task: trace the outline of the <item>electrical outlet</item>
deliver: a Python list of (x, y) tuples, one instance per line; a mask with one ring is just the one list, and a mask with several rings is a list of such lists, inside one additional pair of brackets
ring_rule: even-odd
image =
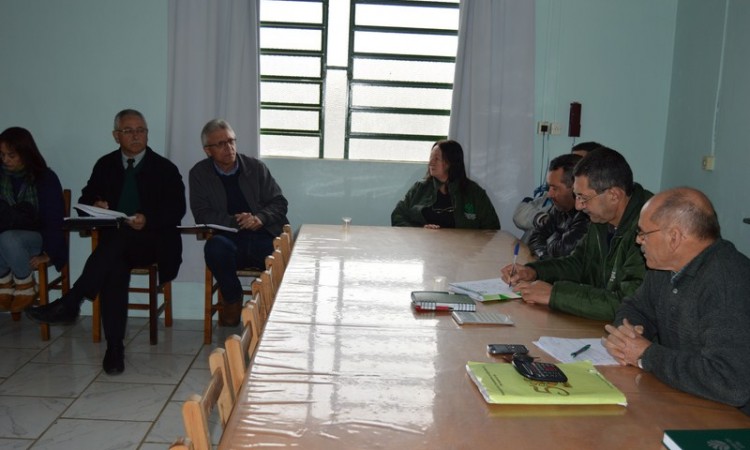
[(552, 136), (553, 135), (560, 135), (561, 133), (561, 124), (557, 122), (552, 122), (550, 126)]
[(706, 155), (708, 156), (704, 156), (702, 162), (702, 166), (703, 170), (709, 171), (713, 171), (714, 169), (715, 160), (714, 156), (710, 155)]
[(537, 133), (543, 135), (551, 133), (550, 132), (550, 123), (546, 121), (541, 121), (537, 123)]

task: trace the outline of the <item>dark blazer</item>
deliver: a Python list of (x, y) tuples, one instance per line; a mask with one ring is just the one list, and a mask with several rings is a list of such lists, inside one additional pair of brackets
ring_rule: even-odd
[[(152, 241), (157, 248), (157, 262), (159, 266), (159, 282), (171, 281), (176, 277), (182, 260), (182, 242), (178, 228), (186, 211), (185, 187), (177, 167), (170, 161), (148, 148), (141, 163), (143, 166), (137, 174), (136, 179), (140, 202), (139, 212), (146, 216), (146, 224), (142, 232), (152, 236)], [(95, 165), (87, 185), (83, 188), (79, 203), (92, 205), (99, 200), (107, 201), (111, 209), (115, 209), (120, 197), (124, 181), (125, 171), (122, 161), (121, 151), (118, 149), (100, 158)]]

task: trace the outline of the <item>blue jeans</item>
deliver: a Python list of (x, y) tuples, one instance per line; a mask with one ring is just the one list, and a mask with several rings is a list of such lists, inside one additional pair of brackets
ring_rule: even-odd
[(274, 237), (263, 230), (257, 232), (250, 232), (228, 233), (217, 235), (207, 240), (203, 250), (206, 264), (212, 272), (218, 283), (219, 288), (224, 299), (228, 303), (235, 303), (242, 300), (242, 285), (236, 273), (238, 269), (251, 267), (258, 268), (265, 268), (265, 257), (273, 252), (273, 241)]
[(28, 277), (32, 271), (30, 264), (31, 258), (40, 254), (42, 247), (42, 237), (39, 232), (26, 230), (8, 230), (0, 233), (0, 276), (5, 276), (10, 270), (16, 278), (21, 279)]

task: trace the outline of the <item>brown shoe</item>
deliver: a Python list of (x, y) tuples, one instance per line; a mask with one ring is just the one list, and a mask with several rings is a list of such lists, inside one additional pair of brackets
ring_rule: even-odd
[(10, 312), (20, 312), (32, 304), (38, 295), (37, 287), (35, 281), (32, 276), (31, 276), (26, 279), (22, 280), (15, 279), (15, 288), (10, 308)]
[(12, 275), (10, 273), (1, 279), (0, 280), (0, 311), (8, 311), (11, 306), (13, 298), (13, 294), (15, 290), (15, 286)]
[(237, 301), (239, 302), (231, 303), (224, 302), (223, 307), (219, 312), (219, 326), (235, 326), (239, 325), (242, 306), (242, 301)]

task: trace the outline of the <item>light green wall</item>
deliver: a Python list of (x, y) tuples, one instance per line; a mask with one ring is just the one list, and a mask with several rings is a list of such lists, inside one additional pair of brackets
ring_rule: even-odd
[[(750, 254), (750, 225), (742, 223), (742, 218), (750, 216), (750, 202), (743, 200), (750, 163), (746, 132), (749, 123), (750, 85), (747, 78), (750, 71), (747, 48), (750, 37), (750, 3), (743, 1), (680, 0), (679, 5), (669, 118), (665, 150), (662, 188), (689, 185), (703, 190), (714, 203), (722, 228), (722, 234), (746, 254)], [(715, 157), (715, 170), (711, 172), (702, 170), (702, 157), (713, 153)], [(728, 4), (728, 9), (725, 44), (722, 58), (722, 43), (724, 39), (725, 8)], [(718, 111), (716, 102), (718, 92)], [(716, 132), (714, 139), (714, 121)]]
[[(576, 101), (582, 104), (581, 136), (575, 142), (594, 140), (620, 151), (632, 166), (635, 179), (651, 190), (658, 190), (661, 182), (662, 156), (666, 134), (677, 0), (536, 0), (536, 120), (561, 122), (564, 134), (545, 139), (547, 155), (555, 156), (569, 151), (574, 141), (567, 136), (569, 104)], [(541, 165), (542, 139), (537, 135), (535, 147), (537, 177), (544, 172)]]

